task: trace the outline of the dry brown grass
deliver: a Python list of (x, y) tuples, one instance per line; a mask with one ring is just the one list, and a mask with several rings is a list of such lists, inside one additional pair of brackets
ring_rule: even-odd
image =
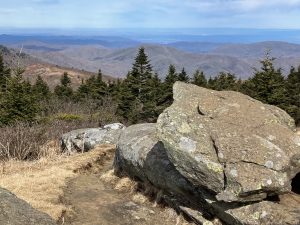
[(63, 196), (63, 191), (66, 186), (68, 180), (77, 176), (76, 171), (79, 171), (89, 165), (97, 163), (108, 154), (112, 154), (114, 150), (114, 146), (108, 145), (104, 146), (98, 147), (91, 151), (83, 154), (79, 154), (71, 156), (58, 155), (48, 158), (42, 158), (37, 161), (28, 162), (11, 160), (7, 162), (3, 162), (1, 166), (0, 179), (0, 186), (7, 189), (20, 198), (30, 203), (35, 208), (48, 214), (54, 219), (58, 220), (64, 211), (69, 210), (60, 200), (61, 196)]
[[(60, 80), (63, 73), (66, 72), (68, 73), (70, 78), (72, 82), (72, 87), (76, 89), (81, 84), (83, 79), (85, 80), (90, 77), (97, 74), (94, 73), (76, 69), (57, 66), (45, 63), (41, 64), (42, 63), (35, 63), (26, 67), (23, 75), (25, 79), (31, 81), (29, 82), (34, 83), (38, 75), (42, 77), (47, 83), (50, 87), (53, 90), (56, 85), (60, 84)], [(107, 82), (116, 80), (116, 78), (110, 76), (104, 75), (103, 80)]]

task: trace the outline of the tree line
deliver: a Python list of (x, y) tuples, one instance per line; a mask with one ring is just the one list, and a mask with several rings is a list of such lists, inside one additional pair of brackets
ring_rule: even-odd
[(291, 68), (289, 75), (285, 77), (281, 69), (274, 67), (274, 59), (268, 53), (261, 62), (261, 68), (254, 70), (253, 76), (246, 80), (242, 80), (235, 75), (230, 73), (222, 72), (215, 77), (210, 77), (208, 80), (202, 71), (198, 70), (190, 77), (184, 68), (178, 72), (173, 64), (169, 66), (168, 72), (163, 80), (154, 72), (144, 48), (140, 48), (132, 67), (125, 79), (106, 82), (103, 81), (101, 69), (98, 74), (90, 77), (82, 82), (78, 89), (74, 90), (71, 85), (71, 80), (68, 74), (64, 72), (59, 83), (52, 92), (46, 83), (39, 75), (33, 85), (22, 77), (22, 70), (13, 70), (4, 65), (2, 56), (0, 54), (0, 126), (11, 124), (17, 121), (35, 122), (44, 116), (49, 114), (49, 103), (53, 99), (59, 99), (64, 102), (74, 102), (79, 103), (88, 101), (93, 103), (94, 110), (103, 106), (104, 102), (108, 100), (117, 105), (115, 115), (123, 120), (121, 122), (129, 124), (141, 122), (155, 122), (159, 114), (172, 103), (173, 99), (172, 87), (176, 81), (180, 81), (197, 85), (203, 87), (216, 90), (228, 90), (239, 91), (265, 103), (275, 105), (287, 111), (295, 120), (297, 124), (300, 124), (300, 68)]

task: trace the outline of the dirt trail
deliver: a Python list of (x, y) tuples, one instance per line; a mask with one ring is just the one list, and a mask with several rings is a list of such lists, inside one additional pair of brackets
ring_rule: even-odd
[(65, 215), (64, 222), (63, 224), (70, 225), (154, 225), (173, 225), (177, 224), (176, 219), (176, 214), (170, 217), (165, 210), (159, 207), (154, 207), (153, 203), (148, 202), (143, 204), (135, 203), (132, 199), (133, 194), (127, 191), (119, 191), (114, 189), (111, 184), (103, 182), (100, 178), (103, 173), (111, 169), (112, 161), (112, 156), (110, 159), (105, 161), (100, 171), (96, 174), (90, 172), (82, 173), (77, 177), (70, 181), (68, 186), (65, 190), (64, 201), (72, 207), (73, 211), (72, 215)]

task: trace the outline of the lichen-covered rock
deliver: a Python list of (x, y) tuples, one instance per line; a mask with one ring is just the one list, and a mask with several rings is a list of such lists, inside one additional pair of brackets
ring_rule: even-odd
[(17, 198), (17, 197), (8, 191), (4, 189), (0, 188), (0, 224), (3, 225), (56, 225), (55, 221), (51, 217), (44, 213), (38, 211), (32, 208), (29, 204), (22, 200)]
[(263, 201), (261, 202), (240, 207), (239, 208), (229, 209), (224, 212), (224, 216), (227, 218), (230, 218), (231, 222), (229, 221), (231, 225), (272, 225), (276, 224), (285, 225), (300, 225), (300, 211), (295, 209), (295, 208), (283, 206), (283, 205), (272, 202)]
[(149, 182), (157, 187), (157, 188), (162, 189), (170, 193), (178, 193), (176, 194), (193, 192), (193, 188), (185, 178), (177, 171), (168, 158), (166, 152), (162, 143), (158, 141), (156, 133), (156, 124), (137, 124), (139, 125), (134, 125), (127, 128), (123, 131), (118, 142), (115, 157), (114, 166), (116, 174), (124, 172), (133, 178), (137, 178), (145, 182)]
[(158, 139), (163, 142), (169, 158), (179, 172), (193, 184), (198, 187), (203, 187), (217, 195), (217, 200), (229, 202), (238, 202), (259, 201), (264, 199), (268, 196), (291, 190), (291, 180), (300, 170), (300, 137), (296, 135), (294, 121), (289, 115), (279, 108), (264, 104), (238, 92), (226, 91), (219, 92), (198, 87), (194, 85), (177, 82), (174, 86), (174, 103), (160, 115), (157, 124)]
[(107, 125), (102, 128), (96, 128), (80, 129), (72, 131), (63, 135), (61, 139), (61, 148), (63, 152), (67, 152), (70, 154), (76, 152), (82, 152), (89, 151), (97, 145), (104, 144), (116, 144), (122, 130), (125, 129), (125, 126), (119, 123), (115, 123)]

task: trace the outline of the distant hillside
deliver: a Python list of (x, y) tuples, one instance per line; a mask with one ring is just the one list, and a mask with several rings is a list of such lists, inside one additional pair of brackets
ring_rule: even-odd
[(88, 36), (90, 37), (82, 36), (58, 36), (36, 35), (0, 35), (0, 44), (5, 45), (9, 45), (20, 44), (31, 42), (37, 42), (44, 43), (50, 45), (62, 45), (66, 46), (67, 45), (72, 46), (76, 45), (80, 46), (87, 45), (100, 45), (111, 48), (123, 48), (135, 46), (139, 44), (139, 42), (128, 38), (119, 37), (115, 36)]
[[(184, 66), (190, 75), (197, 69), (204, 71), (207, 76), (215, 76), (220, 72), (228, 72), (233, 73), (242, 78), (247, 78), (253, 74), (253, 68), (259, 68), (259, 62), (267, 51), (271, 50), (272, 56), (276, 57), (275, 66), (282, 68), (284, 73), (288, 74), (291, 66), (298, 67), (300, 63), (300, 45), (281, 42), (262, 42), (250, 44), (225, 44), (204, 42), (176, 42), (165, 45), (153, 44), (144, 44), (154, 69), (163, 78), (167, 72), (169, 64), (174, 64), (180, 71)], [(23, 43), (24, 51), (29, 54), (47, 63), (72, 68), (94, 72), (101, 68), (104, 73), (111, 76), (124, 77), (130, 69), (135, 56), (138, 50), (139, 46), (119, 49), (105, 47), (101, 45), (75, 45), (58, 43), (54, 44), (32, 41)], [(20, 48), (21, 44), (14, 44), (13, 47)]]
[[(73, 87), (76, 88), (80, 85), (82, 81), (95, 74), (95, 73), (85, 71), (72, 68), (62, 67), (53, 64), (45, 63), (40, 60), (36, 58), (23, 53), (19, 54), (16, 50), (2, 46), (0, 44), (0, 51), (4, 58), (5, 63), (12, 68), (16, 68), (18, 66), (25, 69), (23, 76), (24, 78), (29, 80), (33, 84), (39, 74), (48, 84), (52, 90), (58, 83), (59, 85), (61, 76), (64, 72), (68, 72), (72, 82)], [(104, 75), (103, 77), (104, 81), (110, 81), (115, 80), (115, 78), (108, 76)]]
[[(124, 77), (130, 69), (139, 47), (120, 49), (110, 49), (99, 46), (79, 46), (56, 51), (40, 51), (24, 49), (26, 52), (46, 62), (57, 65), (68, 67), (72, 67), (89, 71), (97, 71), (100, 67), (105, 74), (114, 75), (120, 77)], [(188, 73), (193, 73), (196, 69), (200, 69), (204, 71), (209, 75), (215, 75), (222, 71), (240, 74), (248, 77), (251, 65), (244, 61), (230, 56), (226, 57), (213, 54), (194, 54), (178, 50), (174, 48), (160, 45), (144, 45), (151, 61), (154, 71), (163, 77), (164, 77), (167, 72), (169, 64), (174, 64), (180, 71), (184, 66)]]
[(285, 57), (300, 57), (300, 46), (299, 44), (295, 44), (283, 42), (274, 42), (268, 41), (270, 42), (263, 42), (248, 44), (227, 44), (217, 47), (211, 51), (211, 52), (215, 54), (228, 55), (237, 57), (241, 57), (258, 58), (263, 56), (266, 52), (266, 51), (270, 50), (273, 56), (278, 58)]
[(32, 64), (40, 62), (41, 61), (24, 53), (19, 53), (21, 52), (14, 49), (8, 48), (4, 46), (0, 45), (0, 51), (3, 56), (4, 60), (4, 61), (9, 67), (13, 68), (20, 67), (24, 68)]
[(167, 46), (175, 48), (179, 50), (181, 50), (193, 53), (207, 53), (212, 51), (221, 46), (223, 46), (226, 44), (222, 43), (204, 42), (185, 42), (181, 41), (183, 42), (175, 42), (167, 44), (165, 45)]

